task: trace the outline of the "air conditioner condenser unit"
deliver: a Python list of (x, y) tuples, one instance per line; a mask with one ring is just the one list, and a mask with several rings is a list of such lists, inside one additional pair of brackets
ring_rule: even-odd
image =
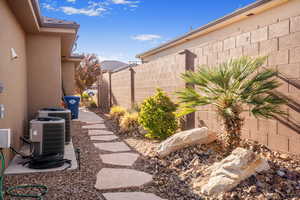
[(57, 108), (45, 108), (38, 111), (38, 116), (41, 117), (59, 117), (65, 119), (65, 143), (68, 144), (70, 143), (71, 139), (71, 111), (67, 109)]
[(30, 121), (30, 140), (33, 144), (34, 150), (33, 155), (36, 156), (54, 154), (64, 154), (65, 136), (65, 120), (61, 118), (50, 117), (47, 117), (43, 118), (38, 118)]

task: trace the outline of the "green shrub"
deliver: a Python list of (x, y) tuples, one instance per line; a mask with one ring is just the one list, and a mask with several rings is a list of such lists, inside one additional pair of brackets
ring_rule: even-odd
[(89, 100), (90, 98), (90, 97), (85, 91), (82, 95), (82, 99), (85, 100)]
[(113, 106), (111, 109), (111, 110), (109, 114), (110, 118), (118, 123), (120, 122), (120, 118), (126, 114), (127, 113), (126, 109), (120, 106)]
[(95, 100), (91, 100), (90, 103), (90, 107), (93, 108), (97, 108), (97, 104)]
[(137, 133), (139, 131), (138, 114), (138, 113), (134, 112), (136, 113), (127, 113), (123, 116), (121, 117), (120, 122), (120, 128), (121, 132), (132, 133)]
[(176, 111), (177, 107), (166, 94), (159, 89), (158, 88), (155, 95), (145, 100), (141, 105), (141, 110), (139, 114), (139, 122), (148, 132), (145, 137), (160, 139), (165, 139), (170, 136), (176, 131), (178, 126), (176, 117), (174, 113)]

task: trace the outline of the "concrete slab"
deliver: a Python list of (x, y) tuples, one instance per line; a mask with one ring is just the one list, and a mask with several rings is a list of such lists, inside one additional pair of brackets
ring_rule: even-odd
[[(25, 161), (18, 155), (16, 155), (12, 161), (10, 163), (8, 167), (5, 171), (5, 175), (13, 175), (22, 174), (39, 173), (46, 172), (61, 171), (67, 169), (65, 168), (69, 166), (70, 165), (66, 164), (63, 166), (58, 168), (39, 170), (34, 169), (30, 169), (27, 167), (22, 165), (22, 163)], [(78, 168), (78, 164), (76, 158), (76, 156), (72, 142), (71, 143), (65, 146), (65, 151), (64, 158), (67, 159), (71, 160), (72, 166), (67, 170), (74, 170)], [(28, 146), (24, 146), (24, 147), (21, 152), (25, 152), (29, 151), (28, 148)]]
[(100, 130), (98, 129), (102, 130), (100, 129), (106, 129), (106, 128), (105, 124), (92, 124), (94, 125), (90, 125), (82, 126), (82, 129), (95, 130)]
[(165, 200), (167, 199), (163, 199), (151, 193), (135, 192), (120, 192), (116, 193), (105, 193), (103, 194), (106, 199), (109, 200)]
[(95, 147), (101, 150), (113, 152), (121, 152), (130, 151), (131, 149), (123, 142), (109, 142), (107, 143), (94, 143)]
[(93, 141), (112, 141), (118, 139), (118, 137), (114, 135), (104, 135), (100, 136), (92, 136), (89, 138)]
[(81, 108), (79, 112), (79, 116), (78, 120), (87, 124), (95, 124), (104, 123), (104, 121), (101, 117), (94, 113), (90, 111), (83, 108)]
[(129, 188), (134, 187), (138, 187), (148, 183), (152, 181), (152, 175), (142, 172), (130, 169), (119, 169), (107, 168), (103, 168), (97, 175), (97, 179), (95, 187), (96, 188), (100, 190), (113, 189)]
[(114, 153), (112, 154), (106, 154), (100, 155), (101, 160), (102, 158), (103, 163), (108, 164), (114, 165), (127, 166), (132, 166), (139, 156), (138, 154), (134, 153)]
[(89, 130), (88, 133), (89, 136), (106, 135), (113, 135), (114, 133), (110, 131), (104, 130)]

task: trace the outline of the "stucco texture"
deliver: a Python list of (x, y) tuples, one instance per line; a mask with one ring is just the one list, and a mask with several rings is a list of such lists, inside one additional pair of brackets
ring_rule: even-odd
[[(0, 81), (4, 86), (4, 92), (0, 94), (0, 104), (4, 104), (5, 108), (5, 117), (0, 120), (0, 128), (11, 128), (12, 134), (12, 145), (18, 148), (19, 146), (19, 136), (21, 136), (27, 125), (27, 84), (26, 61), (26, 53), (25, 34), (11, 11), (5, 1), (0, 1), (0, 14), (1, 12), (0, 23), (1, 25), (0, 32)], [(11, 59), (11, 49), (13, 47), (18, 56), (18, 59)]]
[(67, 95), (74, 95), (75, 93), (75, 63), (73, 62), (63, 62), (62, 65), (62, 76), (63, 88), (66, 96)]
[(59, 36), (45, 35), (41, 35), (27, 34), (27, 44), (28, 84), (29, 119), (34, 118), (37, 111), (42, 108), (47, 107), (56, 107), (60, 106), (62, 95), (62, 83), (61, 60), (61, 54), (60, 50), (61, 40)]

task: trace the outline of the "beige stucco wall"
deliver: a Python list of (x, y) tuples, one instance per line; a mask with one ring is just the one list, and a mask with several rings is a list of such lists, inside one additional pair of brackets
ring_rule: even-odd
[(27, 34), (27, 49), (28, 81), (28, 100), (29, 118), (33, 118), (38, 110), (45, 107), (56, 107), (60, 105), (62, 92), (61, 65), (61, 39), (59, 36), (43, 35), (39, 35)]
[(277, 7), (257, 15), (252, 16), (242, 21), (233, 24), (221, 29), (202, 36), (196, 39), (186, 42), (182, 44), (163, 51), (147, 57), (143, 58), (144, 61), (148, 62), (156, 59), (160, 57), (176, 53), (185, 49), (190, 49), (197, 48), (200, 46), (204, 46), (214, 41), (223, 40), (231, 36), (235, 36), (258, 28), (266, 26), (266, 25), (275, 23), (279, 20), (286, 19), (290, 17), (299, 15), (300, 7), (300, 0), (290, 0), (289, 2)]
[(66, 95), (74, 95), (75, 93), (75, 63), (73, 62), (62, 62), (62, 79), (64, 91), (65, 91)]
[[(1, 26), (0, 31), (0, 80), (4, 85), (5, 89), (3, 93), (0, 94), (0, 104), (4, 104), (5, 108), (5, 118), (0, 120), (0, 129), (5, 128), (10, 128), (12, 131), (12, 145), (18, 149), (19, 142), (19, 136), (23, 135), (23, 132), (27, 124), (27, 84), (26, 61), (26, 53), (25, 34), (12, 13), (9, 8), (5, 1), (0, 1), (0, 14), (1, 12), (0, 22)], [(13, 47), (18, 55), (18, 59), (12, 60), (10, 50)]]

